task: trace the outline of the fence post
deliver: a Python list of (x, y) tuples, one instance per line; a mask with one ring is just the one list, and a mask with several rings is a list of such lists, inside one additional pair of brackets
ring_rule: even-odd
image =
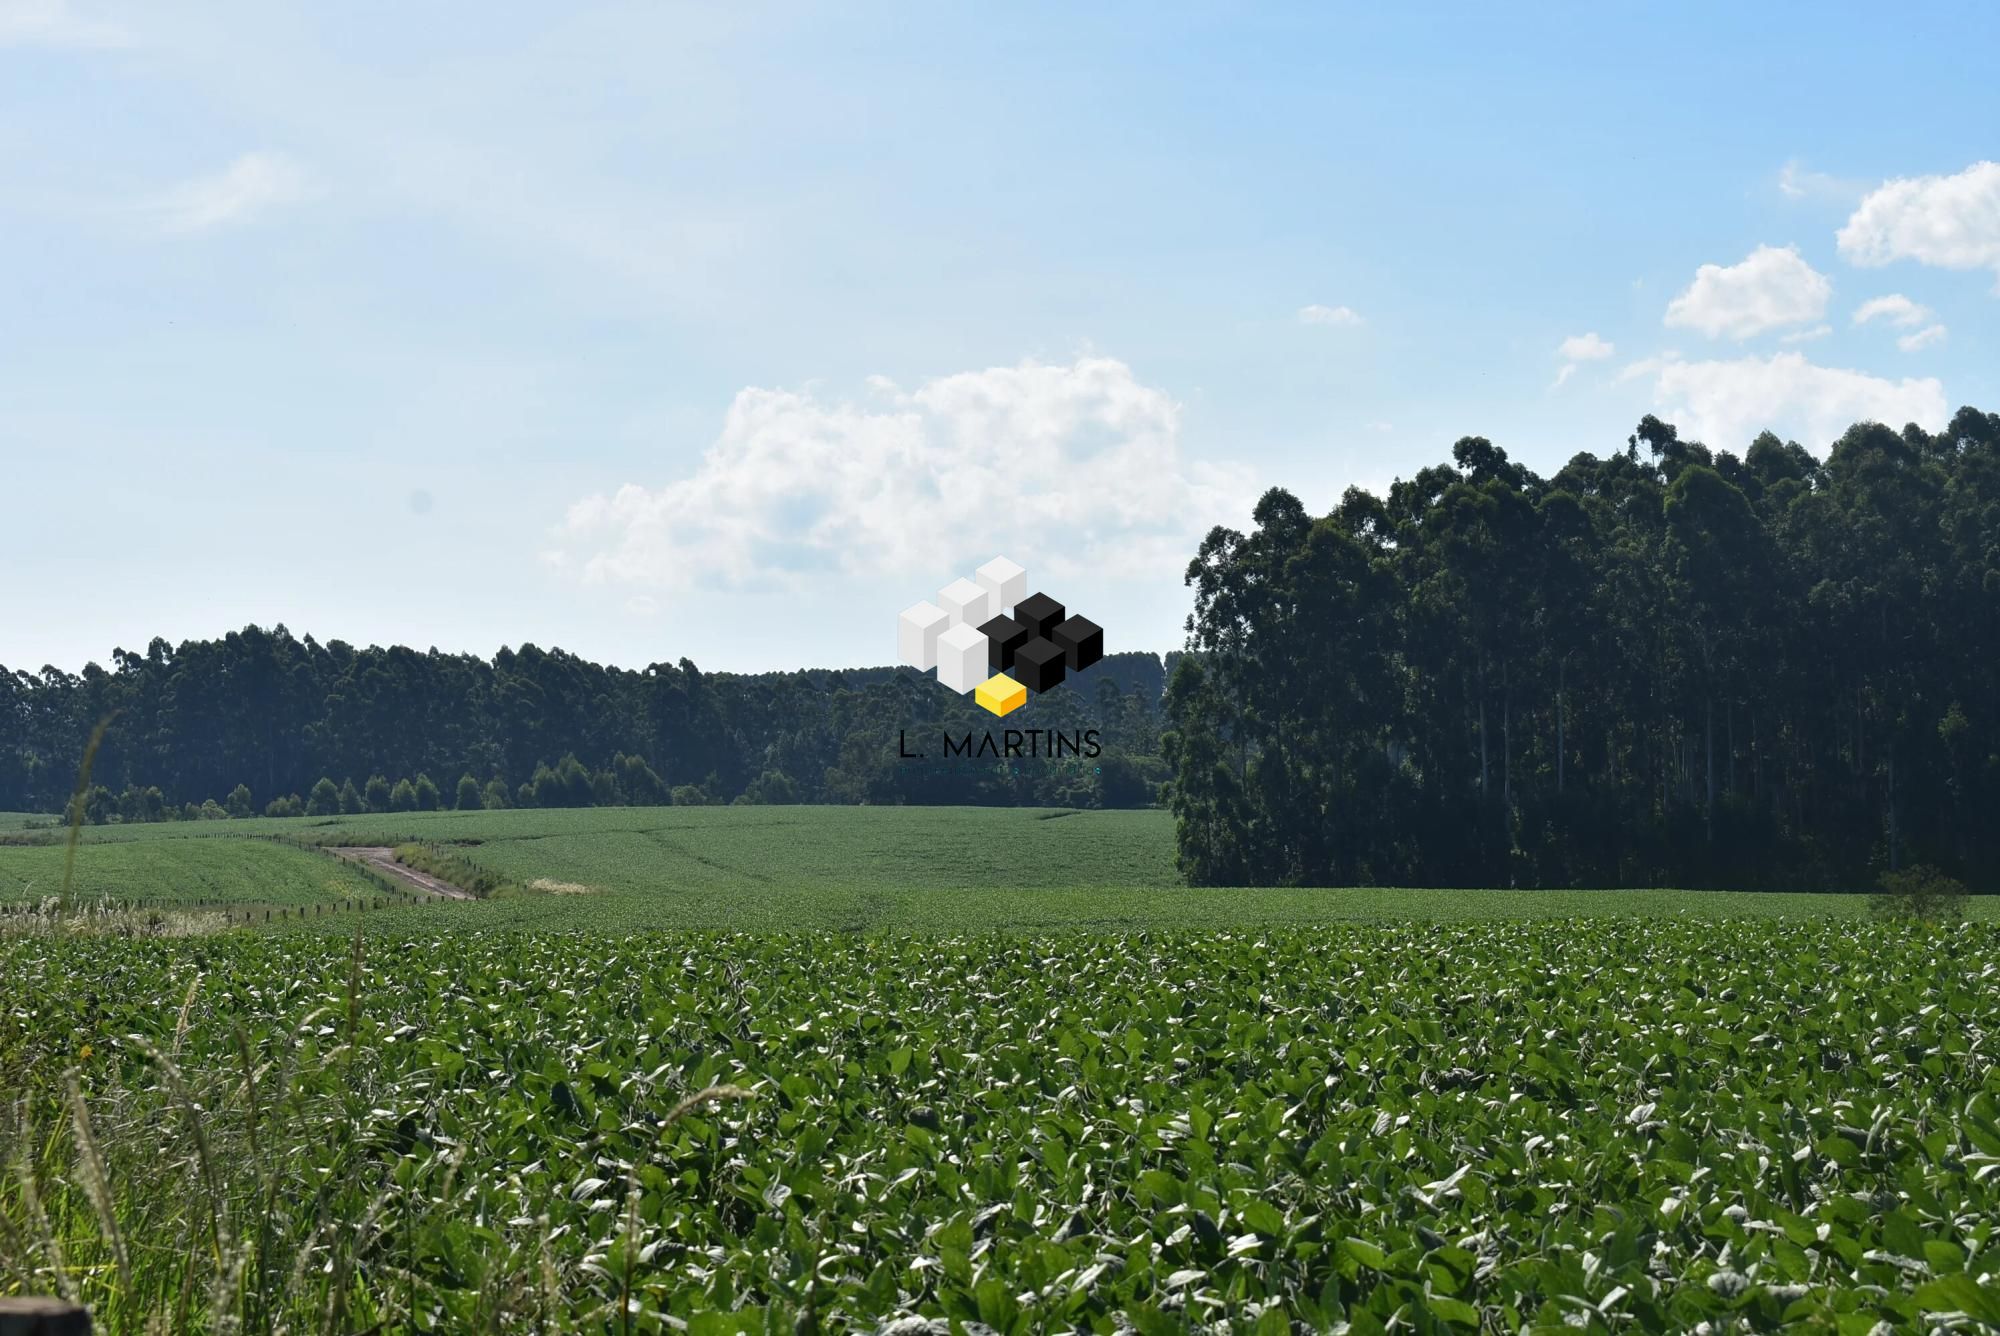
[(90, 1336), (92, 1328), (88, 1309), (58, 1299), (38, 1297), (0, 1298), (0, 1336)]

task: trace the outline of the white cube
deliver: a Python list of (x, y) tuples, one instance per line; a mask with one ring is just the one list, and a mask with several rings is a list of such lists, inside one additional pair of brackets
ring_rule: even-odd
[(961, 693), (971, 692), (990, 675), (988, 668), (988, 638), (972, 625), (961, 622), (944, 631), (937, 639), (937, 679), (951, 690)]
[(953, 626), (964, 624), (977, 629), (994, 615), (987, 590), (970, 580), (961, 578), (939, 591), (938, 603), (949, 614)]
[(921, 671), (930, 671), (937, 666), (937, 644), (939, 636), (951, 623), (950, 613), (925, 600), (903, 611), (898, 621), (898, 648), (901, 662)]
[(1000, 616), (1027, 596), (1027, 581), (1024, 569), (1005, 557), (997, 557), (977, 569), (976, 582), (989, 593), (989, 616)]

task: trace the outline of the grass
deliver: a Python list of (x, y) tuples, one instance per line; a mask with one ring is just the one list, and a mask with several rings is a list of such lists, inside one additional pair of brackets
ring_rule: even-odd
[[(195, 840), (163, 839), (89, 843), (78, 851), (71, 897), (73, 902), (141, 901), (150, 905), (299, 906), (381, 894), (378, 885), (327, 856), (270, 841), (238, 837)], [(57, 844), (0, 847), (0, 903), (37, 903), (57, 895), (63, 882), (64, 848)]]
[[(150, 885), (166, 896), (227, 881), (259, 902), (283, 903), (252, 870), (200, 879), (187, 871), (210, 866), (199, 850), (219, 842), (237, 850), (262, 847), (246, 835), (328, 843), (434, 846), (434, 856), (516, 887), (552, 882), (585, 894), (517, 896), (471, 907), (431, 905), (411, 911), (459, 926), (550, 925), (616, 931), (644, 928), (881, 931), (1232, 929), (1363, 921), (1603, 917), (1853, 917), (1867, 914), (1866, 896), (1640, 890), (1191, 889), (1180, 884), (1173, 869), (1171, 817), (1160, 811), (1057, 812), (1002, 808), (683, 807), (418, 813), (90, 828), (78, 858), (79, 875), (113, 886)], [(0, 890), (46, 873), (47, 850), (0, 846)], [(1974, 899), (1974, 919), (2000, 918), (2000, 899)], [(284, 862), (311, 883), (318, 865)]]
[[(902, 1317), (1014, 1331), (1180, 1332), (1229, 1318), (1232, 1331), (1973, 1330), (1950, 1313), (2000, 1312), (2000, 1249), (2000, 1076), (1987, 1039), (2000, 1028), (2000, 931), (1811, 920), (1387, 923), (1234, 932), (886, 937), (438, 929), (386, 939), (237, 933), (200, 942), (0, 937), (0, 1209), (0, 1289), (71, 1293), (94, 1307), (99, 1330), (742, 1332), (873, 1330)], [(752, 1098), (675, 1111), (719, 1083)]]

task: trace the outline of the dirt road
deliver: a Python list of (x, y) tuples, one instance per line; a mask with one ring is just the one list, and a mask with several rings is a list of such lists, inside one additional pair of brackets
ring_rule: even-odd
[(398, 862), (393, 847), (327, 846), (330, 852), (343, 859), (365, 863), (385, 875), (426, 893), (446, 898), (466, 900), (475, 898), (469, 893), (441, 879)]

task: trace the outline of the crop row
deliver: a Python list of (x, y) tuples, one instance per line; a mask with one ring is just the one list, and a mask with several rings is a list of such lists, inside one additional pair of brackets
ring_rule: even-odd
[(173, 1326), (278, 1329), (833, 1330), (978, 1322), (1001, 1331), (1693, 1329), (1814, 1322), (1849, 1331), (2000, 1319), (1996, 1024), (2000, 1024), (2000, 932), (1977, 924), (1944, 933), (1863, 923), (1609, 921), (1341, 927), (1316, 931), (934, 939), (485, 931), (346, 943), (332, 936), (0, 941), (0, 1087), (28, 1092), (4, 1117), (0, 1287), (78, 1292), (112, 1331), (161, 1315)]

